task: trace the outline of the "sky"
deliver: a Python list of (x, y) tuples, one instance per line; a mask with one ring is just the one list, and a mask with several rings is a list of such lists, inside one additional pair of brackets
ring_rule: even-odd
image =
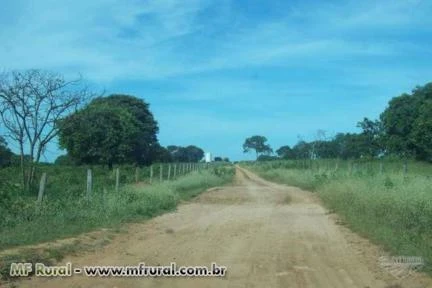
[[(265, 135), (274, 150), (283, 145), (293, 145), (300, 139), (313, 140), (321, 129), (330, 137), (338, 132), (357, 132), (356, 123), (365, 117), (377, 119), (390, 99), (432, 80), (432, 1), (410, 0), (319, 1), (305, 0), (220, 0), (216, 1), (200, 0), (77, 0), (69, 1), (47, 0), (2, 0), (0, 11), (0, 69), (4, 71), (35, 68), (59, 72), (72, 79), (81, 74), (95, 91), (101, 91), (134, 95), (147, 101), (160, 127), (159, 140), (162, 145), (196, 145), (216, 156), (228, 157), (232, 160), (252, 159), (255, 154), (243, 154), (242, 147), (245, 138), (254, 135)], [(54, 142), (47, 150), (44, 160), (51, 161), (61, 153)]]

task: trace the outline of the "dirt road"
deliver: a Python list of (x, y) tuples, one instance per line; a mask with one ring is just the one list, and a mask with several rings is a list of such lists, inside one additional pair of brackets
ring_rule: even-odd
[(279, 185), (265, 181), (252, 173), (238, 168), (234, 185), (212, 189), (193, 201), (180, 206), (178, 211), (158, 217), (142, 224), (133, 224), (128, 229), (128, 233), (117, 237), (112, 243), (97, 252), (67, 259), (62, 262), (71, 261), (75, 266), (92, 265), (135, 265), (142, 261), (149, 265), (167, 265), (174, 260), (179, 265), (202, 265), (209, 266), (212, 261), (229, 269), (225, 278), (89, 278), (81, 276), (59, 279), (34, 278), (30, 280), (20, 282), (18, 287), (87, 287), (91, 288), (114, 287), (276, 287), (362, 288), (399, 287), (415, 288), (420, 287), (432, 287), (427, 277), (420, 276), (397, 280), (378, 265), (379, 249), (349, 231), (345, 227), (337, 223), (336, 216), (326, 212), (314, 194), (291, 187)]

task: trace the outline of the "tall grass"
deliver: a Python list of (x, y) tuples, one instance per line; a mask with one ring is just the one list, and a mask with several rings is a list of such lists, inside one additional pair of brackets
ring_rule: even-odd
[(339, 162), (338, 166), (332, 164), (328, 166), (315, 160), (314, 165), (321, 167), (313, 169), (297, 168), (288, 163), (277, 165), (273, 163), (265, 163), (247, 166), (266, 179), (299, 187), (314, 191), (322, 198), (327, 207), (335, 211), (348, 223), (351, 228), (375, 242), (384, 245), (392, 254), (407, 256), (422, 256), (428, 264), (426, 269), (432, 271), (432, 164), (409, 162), (408, 167), (408, 172), (404, 173), (402, 162), (398, 161), (385, 162), (381, 170), (379, 162), (365, 162), (354, 169), (346, 162)]
[[(10, 247), (27, 244), (31, 244), (74, 235), (101, 227), (113, 227), (121, 223), (146, 219), (174, 209), (180, 200), (188, 199), (210, 187), (221, 185), (231, 180), (235, 170), (231, 167), (218, 167), (191, 173), (174, 181), (158, 183), (153, 185), (129, 185), (123, 186), (118, 193), (111, 189), (94, 191), (91, 201), (87, 201), (83, 196), (65, 193), (58, 193), (65, 197), (50, 197), (39, 206), (35, 202), (33, 198), (25, 197), (11, 197), (0, 205), (0, 215), (2, 219), (0, 226), (0, 250)], [(68, 189), (66, 184), (64, 190)]]

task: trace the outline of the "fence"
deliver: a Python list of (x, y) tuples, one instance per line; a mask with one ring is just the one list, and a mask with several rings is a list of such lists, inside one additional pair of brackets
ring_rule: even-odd
[[(89, 168), (80, 173), (81, 181), (76, 176), (78, 167), (74, 167), (74, 175), (69, 175), (68, 181), (72, 179), (75, 185), (77, 181), (84, 184), (85, 188), (81, 190), (85, 193), (85, 197), (90, 200), (94, 191), (95, 181), (95, 174), (97, 174), (97, 183), (100, 189), (105, 193), (107, 189), (112, 188), (118, 193), (122, 185), (129, 184), (136, 184), (141, 183), (150, 185), (167, 181), (172, 181), (177, 179), (180, 177), (195, 171), (199, 171), (210, 168), (208, 163), (162, 163), (160, 164), (154, 164), (148, 167), (122, 167), (118, 167), (113, 170), (111, 175), (103, 175), (101, 171), (107, 171), (105, 170)], [(39, 188), (37, 196), (37, 202), (40, 203), (46, 197), (44, 192), (49, 191), (46, 186), (49, 184), (49, 180), (53, 176), (46, 172), (42, 172), (40, 176)], [(59, 174), (59, 170), (53, 170), (51, 174)], [(62, 183), (66, 186), (67, 186), (67, 183)]]
[(300, 159), (298, 160), (288, 160), (272, 161), (254, 162), (253, 165), (264, 165), (270, 169), (282, 168), (285, 169), (302, 169), (316, 173), (327, 172), (333, 172), (344, 173), (350, 175), (364, 174), (371, 175), (394, 173), (398, 173), (402, 175), (422, 175), (428, 177), (432, 174), (432, 166), (430, 163), (426, 163), (409, 160), (410, 161), (400, 160), (355, 160), (321, 159)]

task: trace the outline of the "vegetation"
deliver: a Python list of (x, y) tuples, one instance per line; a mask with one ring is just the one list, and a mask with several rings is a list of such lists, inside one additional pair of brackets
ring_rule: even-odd
[[(49, 143), (55, 138), (59, 131), (56, 127), (56, 122), (69, 113), (77, 109), (91, 97), (87, 90), (82, 87), (81, 79), (69, 81), (65, 80), (62, 76), (57, 74), (39, 70), (28, 70), (26, 71), (16, 71), (0, 75), (0, 120), (3, 125), (2, 132), (7, 132), (7, 135), (19, 148), (21, 175), (24, 188), (28, 188), (32, 183), (34, 179), (35, 166), (39, 163), (41, 157)], [(26, 154), (31, 161), (26, 161)]]
[(326, 160), (258, 162), (247, 166), (266, 179), (278, 182), (300, 187), (317, 192), (329, 209), (336, 212), (348, 223), (351, 228), (372, 240), (383, 245), (390, 251), (397, 255), (422, 256), (428, 263), (427, 269), (432, 270), (432, 195), (431, 191), (432, 183), (432, 165), (425, 163), (412, 161), (408, 163), (408, 169), (404, 168), (405, 163), (399, 160), (372, 161), (360, 160), (354, 161)]
[(361, 133), (339, 133), (329, 138), (324, 130), (318, 130), (315, 140), (309, 142), (301, 140), (292, 147), (284, 145), (276, 150), (277, 157), (271, 156), (272, 151), (269, 145), (264, 143), (268, 140), (263, 136), (255, 136), (246, 139), (243, 148), (245, 152), (256, 150), (258, 160), (299, 159), (331, 159), (335, 158), (344, 159), (377, 158), (385, 156), (399, 157), (405, 159), (413, 159), (432, 162), (432, 82), (422, 86), (416, 87), (411, 94), (403, 94), (390, 100), (388, 106), (381, 114), (379, 120), (372, 120), (365, 118), (356, 125), (361, 129)]
[(263, 136), (256, 135), (246, 139), (243, 145), (243, 149), (244, 153), (247, 153), (254, 149), (257, 158), (258, 158), (260, 154), (271, 154), (273, 151), (270, 146), (270, 145), (266, 144), (267, 140), (267, 138)]
[[(34, 197), (16, 197), (16, 190), (20, 189), (4, 173), (5, 169), (1, 170), (0, 178), (0, 197), (0, 216), (2, 220), (0, 227), (0, 250), (5, 248), (19, 245), (36, 243), (69, 236), (103, 227), (113, 227), (121, 223), (149, 218), (160, 213), (174, 209), (180, 200), (189, 199), (209, 187), (221, 185), (229, 181), (234, 173), (233, 166), (211, 167), (197, 171), (172, 181), (156, 182), (152, 185), (134, 184), (124, 185), (118, 192), (114, 191), (112, 173), (106, 174), (106, 169), (94, 169), (95, 177), (95, 188), (90, 202), (83, 195), (85, 169), (77, 169), (55, 166), (51, 166), (51, 171), (56, 177), (48, 177), (47, 196), (42, 203), (36, 203)], [(122, 177), (126, 177), (123, 183), (132, 183), (134, 173), (124, 173)], [(127, 167), (123, 167), (121, 171), (127, 171)]]
[(2, 168), (11, 165), (13, 153), (11, 151), (7, 146), (7, 144), (4, 138), (0, 136), (0, 168)]

